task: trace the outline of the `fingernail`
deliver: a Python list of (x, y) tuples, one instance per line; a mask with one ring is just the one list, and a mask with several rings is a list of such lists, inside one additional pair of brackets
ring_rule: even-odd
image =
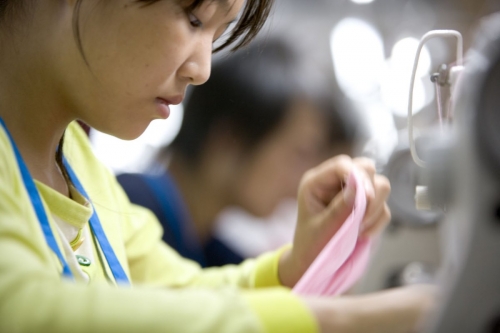
[(347, 181), (347, 182), (344, 188), (343, 187), (343, 192), (344, 202), (349, 205), (354, 203), (354, 202), (356, 191), (355, 187), (353, 182)]

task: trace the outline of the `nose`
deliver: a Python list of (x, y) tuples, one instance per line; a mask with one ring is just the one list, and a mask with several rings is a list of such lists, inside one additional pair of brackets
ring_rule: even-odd
[(194, 45), (192, 51), (186, 61), (184, 62), (179, 70), (179, 75), (188, 81), (191, 85), (200, 85), (206, 82), (209, 78), (211, 70), (212, 48), (212, 41), (210, 40), (209, 42), (203, 41)]

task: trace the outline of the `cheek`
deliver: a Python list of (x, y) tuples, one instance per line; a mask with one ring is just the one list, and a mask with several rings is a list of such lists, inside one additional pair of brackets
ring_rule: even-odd
[(163, 49), (140, 52), (130, 52), (116, 58), (110, 57), (95, 57), (88, 60), (95, 75), (95, 84), (89, 84), (85, 97), (88, 115), (96, 128), (102, 127), (103, 131), (125, 139), (133, 139), (142, 133), (153, 119), (158, 116), (155, 99), (161, 96), (170, 97), (183, 92), (183, 88), (176, 87), (175, 73), (179, 59), (175, 58), (176, 52), (172, 47), (167, 46)]
[(283, 154), (276, 154), (270, 158), (262, 158), (254, 162), (247, 170), (239, 187), (240, 191), (239, 199), (239, 204), (249, 211), (253, 214), (259, 216), (267, 216), (271, 214), (279, 202), (285, 198), (290, 197), (295, 197), (298, 184), (300, 178), (294, 170), (293, 166), (288, 165), (287, 160), (282, 158)]
[(108, 98), (117, 98), (117, 102), (149, 97), (149, 94), (154, 94), (153, 98), (167, 89), (167, 85), (173, 86), (176, 82), (170, 82), (181, 65), (188, 43), (189, 34), (180, 18), (172, 15), (166, 18), (150, 10), (138, 9), (120, 14), (112, 15), (109, 19), (94, 15), (88, 16), (97, 22), (86, 25), (82, 39), (85, 54), (100, 89)]
[[(97, 86), (101, 87), (108, 97), (113, 97), (113, 95), (123, 100), (150, 97), (149, 95), (161, 93), (161, 89), (166, 89), (169, 82), (174, 75), (176, 70), (179, 66), (180, 60), (175, 57), (177, 51), (166, 47), (163, 49), (149, 49), (138, 47), (138, 49), (130, 52), (123, 52), (124, 54), (118, 57), (103, 57), (94, 61), (89, 61), (99, 83)], [(143, 52), (135, 53), (139, 50)]]

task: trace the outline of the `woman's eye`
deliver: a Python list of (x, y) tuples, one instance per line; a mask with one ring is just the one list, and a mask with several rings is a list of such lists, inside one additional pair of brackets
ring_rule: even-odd
[(202, 27), (203, 23), (194, 15), (191, 13), (188, 14), (188, 15), (190, 23), (193, 27), (198, 28)]

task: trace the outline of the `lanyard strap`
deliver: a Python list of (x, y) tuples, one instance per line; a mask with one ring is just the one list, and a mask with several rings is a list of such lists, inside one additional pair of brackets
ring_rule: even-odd
[(63, 270), (62, 275), (68, 278), (74, 279), (67, 262), (66, 261), (59, 248), (53, 233), (39, 193), (27, 167), (15, 143), (2, 118), (0, 118), (0, 122), (5, 131), (6, 132), (14, 151), (16, 158), (22, 177), (25, 187), (30, 197), (32, 205), (34, 209), (48, 245), (60, 260)]
[[(2, 118), (0, 116), (0, 123), (6, 132), (14, 151), (19, 169), (25, 186), (38, 219), (45, 238), (48, 245), (58, 258), (62, 266), (62, 275), (72, 280), (75, 280), (67, 262), (61, 252), (58, 245), (49, 223), (49, 220), (39, 193), (31, 175), (9, 131)], [(129, 284), (128, 279), (115, 254), (103, 230), (95, 209), (93, 209), (93, 214), (89, 222), (92, 230), (114, 276), (117, 283), (122, 284)], [(77, 190), (90, 201), (88, 196), (82, 186), (66, 159), (64, 159), (65, 166)]]
[[(89, 221), (90, 226), (106, 259), (109, 267), (115, 279), (118, 284), (129, 284), (129, 280), (118, 259), (103, 229), (95, 209), (93, 207), (93, 213)], [(67, 160), (64, 157), (63, 162), (69, 175), (71, 180), (78, 191), (90, 202), (90, 199), (88, 195)]]

